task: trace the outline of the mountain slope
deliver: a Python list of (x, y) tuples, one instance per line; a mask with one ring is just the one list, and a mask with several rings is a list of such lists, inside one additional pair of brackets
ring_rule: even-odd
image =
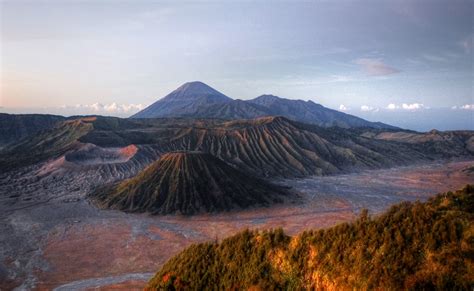
[(274, 115), (266, 108), (257, 104), (253, 104), (246, 101), (240, 100), (235, 100), (228, 102), (215, 104), (207, 106), (201, 106), (192, 114), (187, 115), (193, 118), (203, 118), (226, 119), (249, 119), (261, 117)]
[(263, 95), (248, 101), (250, 103), (262, 106), (268, 110), (266, 111), (272, 115), (284, 116), (296, 121), (324, 126), (337, 126), (345, 128), (356, 127), (387, 128), (397, 128), (386, 124), (374, 122), (370, 122), (361, 118), (338, 111), (327, 108), (319, 104), (314, 103), (313, 101), (291, 100), (271, 95)]
[[(437, 152), (430, 155), (424, 152), (423, 146), (395, 143), (362, 137), (342, 128), (326, 128), (302, 124), (280, 117), (265, 117), (251, 120), (243, 120), (224, 122), (218, 125), (209, 127), (191, 127), (179, 131), (169, 139), (164, 139), (157, 145), (162, 151), (191, 150), (208, 152), (242, 170), (264, 177), (301, 177), (311, 175), (325, 175), (349, 172), (354, 170), (379, 168), (430, 160), (437, 157)], [(458, 155), (471, 155), (467, 150), (458, 151)]]
[(385, 124), (377, 122), (370, 122), (360, 118), (324, 107), (311, 101), (293, 100), (283, 98), (271, 95), (263, 95), (251, 100), (234, 100), (230, 98), (201, 82), (191, 82), (183, 85), (171, 93), (131, 117), (132, 118), (148, 118), (171, 117), (232, 119), (247, 119), (268, 116), (283, 116), (293, 120), (317, 125), (326, 127), (333, 126), (337, 126), (345, 128), (358, 127), (364, 127), (394, 129), (395, 127)]
[(169, 94), (131, 117), (132, 118), (146, 118), (169, 117), (178, 117), (194, 113), (199, 106), (209, 106), (218, 103), (223, 103), (232, 101), (232, 99), (201, 82), (196, 81), (187, 83), (184, 84)]
[(18, 115), (14, 114), (8, 114), (0, 113), (0, 148), (16, 142), (28, 136), (30, 136), (40, 131), (52, 128), (60, 122), (65, 120), (65, 117), (55, 115), (35, 114), (22, 114)]
[(93, 130), (93, 122), (95, 117), (63, 121), (51, 129), (42, 131), (30, 137), (26, 137), (18, 142), (4, 149), (0, 154), (0, 170), (7, 171), (41, 162), (48, 159), (56, 158), (72, 150), (78, 149), (80, 145), (78, 139)]
[(474, 132), (466, 130), (464, 131), (447, 131), (445, 132), (434, 130), (424, 133), (409, 131), (387, 131), (380, 130), (376, 131), (361, 131), (361, 136), (362, 136), (374, 139), (387, 141), (410, 145), (422, 145), (424, 152), (434, 154), (438, 153), (446, 157), (459, 152), (466, 151), (474, 154)]
[(205, 290), (211, 288), (222, 290), (240, 289), (265, 290), (471, 290), (474, 285), (474, 186), (466, 186), (462, 191), (440, 194), (425, 203), (403, 203), (393, 206), (385, 213), (372, 219), (364, 210), (354, 223), (344, 223), (328, 229), (307, 231), (295, 237), (286, 236), (281, 229), (266, 231), (245, 231), (218, 243), (204, 243), (191, 246), (167, 262), (148, 283), (147, 290)]
[(73, 149), (74, 144), (92, 144), (102, 147), (123, 147), (134, 144), (142, 149), (145, 145), (150, 156), (158, 156), (171, 151), (199, 151), (206, 152), (245, 172), (262, 177), (301, 177), (311, 175), (324, 175), (344, 173), (365, 169), (372, 169), (430, 161), (443, 158), (472, 157), (474, 153), (472, 146), (474, 132), (461, 132), (442, 133), (453, 137), (446, 140), (411, 143), (374, 138), (367, 135), (367, 128), (363, 131), (336, 127), (326, 128), (297, 122), (281, 117), (264, 117), (255, 119), (228, 121), (204, 119), (125, 119), (106, 117), (90, 117), (77, 121), (78, 126), (71, 126), (71, 121), (64, 122), (61, 126), (33, 136), (13, 147), (6, 148), (0, 155), (0, 169), (7, 171), (19, 166), (23, 166), (55, 158)]
[(235, 169), (209, 154), (197, 152), (171, 152), (164, 155), (157, 161), (133, 178), (116, 185), (99, 189), (92, 194), (91, 198), (96, 201), (99, 206), (110, 208), (114, 208), (126, 211), (151, 212), (157, 214), (169, 214), (173, 213), (190, 214), (201, 212), (213, 212), (230, 210), (236, 207), (242, 208), (257, 205), (264, 205), (281, 201), (285, 193), (284, 189), (247, 175)]

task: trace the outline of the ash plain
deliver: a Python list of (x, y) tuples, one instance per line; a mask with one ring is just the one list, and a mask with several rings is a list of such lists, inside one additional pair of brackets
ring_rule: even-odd
[(289, 234), (296, 234), (306, 229), (327, 227), (354, 219), (362, 208), (367, 208), (373, 216), (395, 203), (402, 201), (424, 200), (439, 192), (457, 189), (468, 183), (474, 183), (474, 172), (467, 169), (474, 167), (474, 160), (454, 160), (418, 165), (366, 171), (343, 175), (280, 180), (274, 182), (291, 187), (302, 196), (300, 203), (276, 205), (268, 208), (259, 208), (216, 214), (205, 214), (187, 217), (177, 215), (157, 216), (99, 209), (89, 203), (86, 196), (89, 191), (100, 184), (133, 176), (141, 166), (125, 169), (127, 174), (116, 169), (101, 175), (89, 168), (73, 169), (56, 168), (51, 170), (51, 165), (38, 165), (0, 176), (0, 290), (82, 290), (100, 288), (138, 288), (171, 257), (192, 243), (222, 239), (245, 228), (262, 229), (281, 227)]

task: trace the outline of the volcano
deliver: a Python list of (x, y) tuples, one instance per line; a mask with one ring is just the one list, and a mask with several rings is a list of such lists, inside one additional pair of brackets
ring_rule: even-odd
[(207, 85), (198, 81), (185, 83), (181, 86), (166, 96), (160, 99), (148, 107), (132, 116), (130, 118), (145, 118), (168, 117), (176, 117), (195, 113), (197, 109), (204, 106), (205, 107), (222, 103), (230, 102), (234, 99), (230, 98)]
[(172, 92), (136, 114), (131, 116), (131, 118), (170, 118), (168, 117), (189, 118), (222, 119), (230, 120), (241, 119), (250, 119), (268, 116), (283, 116), (292, 120), (316, 125), (326, 127), (338, 126), (344, 128), (361, 128), (390, 129), (397, 129), (396, 127), (378, 122), (371, 122), (358, 117), (325, 107), (312, 101), (308, 101), (288, 99), (272, 95), (262, 95), (256, 98), (249, 100), (235, 100), (221, 93), (207, 85), (198, 81), (186, 83)]
[(228, 211), (234, 208), (244, 208), (259, 205), (267, 205), (278, 202), (282, 202), (288, 193), (285, 188), (270, 184), (265, 181), (250, 176), (234, 168), (209, 153), (180, 151), (165, 154), (159, 159), (133, 178), (114, 185), (104, 187), (97, 190), (91, 194), (91, 198), (101, 207), (123, 210), (129, 212), (150, 212), (156, 214), (183, 214), (187, 215), (205, 212), (213, 212)]

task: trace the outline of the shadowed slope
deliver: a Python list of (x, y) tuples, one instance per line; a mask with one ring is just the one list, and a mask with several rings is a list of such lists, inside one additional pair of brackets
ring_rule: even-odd
[(423, 144), (426, 151), (436, 153), (436, 152), (443, 153), (447, 156), (457, 152), (466, 151), (474, 153), (474, 131), (448, 131), (444, 132), (436, 130), (432, 130), (425, 133), (407, 131), (375, 132), (364, 132), (362, 135), (370, 138), (408, 144)]
[(250, 177), (209, 154), (197, 152), (175, 152), (166, 154), (135, 177), (119, 184), (99, 189), (90, 195), (100, 206), (128, 211), (150, 212), (160, 214), (168, 214), (172, 213), (191, 214), (201, 212), (213, 212), (229, 210), (235, 207), (247, 207), (255, 205), (264, 205), (281, 201), (285, 193), (283, 188), (271, 185), (261, 180)]
[(193, 245), (168, 261), (149, 283), (147, 290), (205, 290), (211, 288), (222, 290), (383, 290), (471, 290), (474, 283), (474, 261), (472, 255), (474, 251), (474, 186), (466, 186), (462, 191), (440, 194), (425, 203), (401, 203), (392, 207), (385, 213), (373, 219), (364, 210), (354, 223), (344, 223), (328, 229), (307, 231), (293, 238), (285, 235), (281, 229), (270, 231), (245, 231), (224, 240), (220, 243), (206, 243)]
[(189, 114), (189, 117), (197, 118), (201, 118), (230, 119), (248, 119), (266, 116), (274, 115), (266, 108), (257, 104), (253, 104), (247, 101), (239, 100), (234, 100), (230, 102), (219, 103), (207, 106), (202, 106), (197, 109), (193, 114)]
[(412, 163), (416, 161), (428, 160), (431, 158), (413, 146), (371, 139), (352, 134), (347, 130), (339, 128), (325, 128), (297, 123), (282, 117), (265, 117), (252, 120), (241, 120), (224, 122), (217, 126), (205, 128), (199, 127), (191, 127), (158, 145), (165, 151), (182, 150), (194, 150), (208, 152), (241, 169), (266, 177), (289, 177), (313, 175), (324, 175), (348, 172), (352, 170), (376, 168)]
[(37, 163), (47, 159), (56, 158), (67, 152), (78, 148), (80, 144), (78, 139), (94, 129), (92, 123), (96, 118), (94, 117), (64, 121), (52, 129), (43, 131), (31, 137), (26, 137), (18, 143), (6, 148), (0, 155), (0, 169), (5, 171)]
[(285, 117), (296, 121), (313, 124), (321, 126), (338, 126), (343, 128), (360, 127), (395, 129), (396, 127), (386, 124), (378, 122), (371, 122), (358, 117), (325, 107), (312, 101), (292, 100), (272, 95), (262, 95), (254, 99), (248, 101), (248, 102), (265, 108), (272, 115), (285, 116)]
[(405, 142), (401, 140), (388, 140), (374, 137), (378, 130), (367, 130), (344, 129), (338, 127), (326, 128), (292, 121), (282, 117), (262, 117), (258, 119), (226, 121), (219, 120), (165, 119), (124, 119), (108, 117), (91, 117), (62, 122), (60, 126), (33, 136), (21, 142), (15, 148), (6, 148), (0, 155), (0, 169), (10, 170), (13, 168), (1, 166), (13, 165), (15, 167), (29, 165), (57, 157), (73, 149), (79, 143), (88, 143), (103, 147), (125, 147), (129, 145), (145, 146), (156, 156), (172, 151), (199, 151), (206, 152), (241, 170), (262, 177), (301, 177), (309, 175), (325, 175), (351, 172), (357, 170), (379, 168), (430, 161), (437, 159), (459, 157), (472, 157), (474, 153), (473, 132), (447, 132), (439, 134), (450, 137), (434, 141), (422, 139), (415, 142)]
[(0, 148), (10, 144), (12, 144), (28, 136), (34, 135), (40, 131), (52, 128), (62, 121), (66, 119), (65, 117), (55, 115), (37, 114), (21, 114), (17, 115), (0, 113)]

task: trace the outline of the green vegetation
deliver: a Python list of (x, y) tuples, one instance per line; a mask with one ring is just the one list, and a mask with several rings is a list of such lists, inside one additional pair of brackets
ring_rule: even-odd
[(364, 210), (356, 221), (321, 230), (307, 231), (295, 237), (288, 237), (281, 229), (266, 231), (244, 231), (219, 243), (205, 243), (191, 246), (167, 262), (149, 283), (147, 289), (183, 290), (206, 290), (251, 289), (270, 290), (331, 289), (335, 290), (356, 289), (373, 289), (396, 290), (404, 289), (439, 290), (472, 290), (474, 286), (474, 186), (467, 186), (460, 191), (440, 194), (423, 203), (419, 202), (412, 203), (406, 202), (393, 206), (386, 213), (373, 218)]

